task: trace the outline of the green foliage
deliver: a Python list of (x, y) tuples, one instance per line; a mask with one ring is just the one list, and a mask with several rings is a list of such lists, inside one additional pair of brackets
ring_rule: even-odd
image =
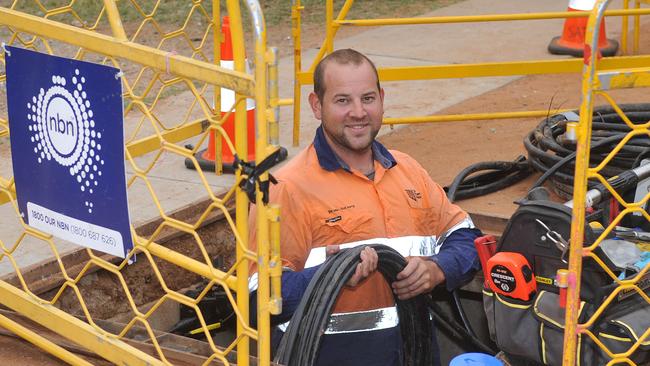
[[(431, 11), (459, 0), (356, 0), (351, 8), (348, 18), (386, 18), (410, 16)], [(183, 21), (192, 5), (192, 1), (186, 0), (118, 0), (117, 3), (123, 22), (131, 22), (141, 20), (155, 10), (154, 18), (159, 22), (179, 23)], [(15, 0), (13, 4), (14, 9), (35, 15), (42, 16), (49, 10), (58, 9), (69, 5), (84, 22), (93, 22), (103, 7), (103, 0)], [(267, 25), (271, 26), (290, 22), (292, 0), (260, 0)], [(302, 21), (306, 23), (323, 23), (325, 16), (325, 0), (302, 0), (301, 4), (304, 8), (301, 13)], [(334, 0), (335, 15), (341, 8), (346, 0)], [(211, 14), (213, 1), (203, 1), (203, 7)], [(223, 14), (225, 14), (225, 0), (220, 3)], [(245, 6), (242, 1), (242, 13), (246, 13)]]
[[(347, 19), (405, 17), (425, 13), (434, 10), (442, 6), (448, 5), (459, 0), (356, 0), (350, 9)], [(290, 19), (291, 5), (287, 0), (260, 0), (268, 24), (273, 25)], [(325, 0), (304, 0), (300, 2), (304, 8), (301, 14), (303, 22), (310, 23), (323, 23), (326, 10)], [(335, 16), (342, 7), (346, 0), (334, 0), (334, 7)]]

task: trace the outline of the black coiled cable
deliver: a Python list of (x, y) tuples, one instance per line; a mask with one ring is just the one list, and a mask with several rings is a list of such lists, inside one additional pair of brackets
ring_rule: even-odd
[[(315, 274), (291, 320), (290, 324), (282, 339), (276, 354), (275, 362), (291, 366), (295, 365), (306, 366), (314, 365), (317, 358), (320, 345), (334, 303), (341, 289), (353, 274), (359, 261), (359, 254), (364, 247), (360, 246), (342, 251), (327, 260)], [(479, 351), (494, 354), (493, 350), (486, 346), (473, 334), (469, 334), (459, 325), (440, 316), (441, 310), (432, 300), (430, 294), (422, 294), (407, 300), (395, 298), (404, 346), (404, 355), (403, 366), (430, 365), (437, 355), (433, 355), (432, 341), (433, 331), (431, 316), (437, 325), (443, 328), (458, 339), (469, 340)], [(398, 273), (402, 271), (406, 264), (405, 258), (388, 246), (376, 244), (371, 246), (378, 253), (378, 270), (389, 283), (395, 282)]]
[[(558, 114), (544, 119), (536, 128), (528, 134), (524, 140), (524, 145), (528, 153), (528, 160), (533, 168), (543, 174), (533, 185), (531, 189), (541, 186), (547, 179), (551, 181), (557, 194), (566, 199), (571, 199), (573, 183), (575, 151), (575, 142), (565, 137), (567, 123), (569, 122), (566, 114)], [(590, 160), (590, 166), (594, 166), (602, 162), (614, 148), (631, 130), (620, 115), (610, 106), (595, 107), (593, 112)], [(635, 168), (639, 164), (640, 156), (646, 156), (650, 150), (650, 138), (646, 135), (640, 135), (629, 140), (601, 172), (607, 178), (618, 175), (624, 171)], [(635, 124), (648, 122), (650, 118), (650, 104), (623, 104), (619, 106), (628, 119)], [(590, 181), (590, 187), (597, 183)]]
[[(574, 172), (575, 142), (565, 137), (568, 120), (566, 112), (545, 118), (535, 129), (528, 133), (523, 142), (528, 154), (528, 160), (519, 157), (512, 162), (484, 162), (473, 164), (461, 171), (446, 190), (451, 202), (487, 194), (507, 187), (525, 178), (534, 170), (543, 174), (533, 185), (530, 190), (540, 186), (549, 179), (553, 184), (554, 190), (561, 198), (572, 199)], [(604, 160), (614, 148), (631, 130), (612, 106), (600, 106), (593, 109), (590, 160), (590, 166), (595, 166)], [(601, 172), (607, 179), (638, 166), (641, 159), (650, 156), (650, 138), (646, 135), (639, 135), (630, 139)], [(650, 104), (643, 103), (639, 104), (622, 104), (618, 107), (633, 124), (645, 123), (650, 120)], [(598, 183), (589, 181), (589, 188), (593, 188)], [(578, 111), (571, 112), (577, 116)]]
[(528, 177), (532, 172), (529, 164), (524, 156), (519, 156), (513, 162), (503, 161), (483, 162), (470, 165), (459, 173), (451, 184), (446, 188), (448, 197), (451, 202), (470, 198), (480, 196), (497, 191), (512, 185)]
[[(317, 358), (322, 336), (326, 328), (337, 295), (353, 274), (359, 261), (359, 254), (364, 247), (360, 246), (342, 251), (327, 260), (316, 273), (310, 283), (294, 315), (277, 351), (275, 362), (290, 366), (313, 366)], [(430, 299), (425, 295), (420, 295), (408, 300), (396, 300), (404, 347), (404, 365), (431, 365), (433, 356), (431, 347), (432, 328), (428, 310)], [(397, 274), (406, 266), (406, 260), (392, 248), (378, 244), (372, 246), (378, 254), (378, 270), (389, 283), (395, 282)]]

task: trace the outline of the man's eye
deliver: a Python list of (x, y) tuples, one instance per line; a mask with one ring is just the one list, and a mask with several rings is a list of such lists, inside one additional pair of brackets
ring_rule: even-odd
[(364, 96), (362, 100), (367, 103), (373, 102), (375, 99), (375, 97), (373, 96), (366, 96), (365, 98)]
[(345, 98), (338, 98), (340, 99), (336, 99), (335, 102), (338, 103), (346, 103), (347, 101), (347, 99)]

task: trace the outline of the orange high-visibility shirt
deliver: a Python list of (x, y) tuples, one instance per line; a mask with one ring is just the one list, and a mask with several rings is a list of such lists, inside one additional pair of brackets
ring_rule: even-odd
[[(270, 187), (270, 202), (281, 204), (281, 254), (284, 266), (296, 271), (302, 271), (313, 249), (332, 244), (347, 243), (377, 238), (395, 238), (415, 236), (439, 236), (468, 217), (466, 213), (447, 199), (444, 191), (412, 157), (400, 152), (387, 150), (377, 142), (373, 143), (375, 175), (373, 181), (358, 171), (341, 168), (340, 163), (329, 146), (322, 146), (325, 140), (317, 135), (316, 141), (300, 153), (274, 174), (278, 182)], [(344, 287), (335, 305), (334, 313), (350, 312), (383, 308), (395, 305), (390, 287), (380, 273), (376, 272), (353, 289)], [(255, 214), (251, 213), (251, 245), (255, 246), (254, 224)]]

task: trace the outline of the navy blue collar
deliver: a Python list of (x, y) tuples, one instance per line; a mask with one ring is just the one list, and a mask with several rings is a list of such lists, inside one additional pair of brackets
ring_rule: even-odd
[[(316, 132), (313, 144), (317, 155), (320, 166), (327, 171), (334, 171), (338, 169), (350, 170), (349, 166), (339, 158), (329, 145), (325, 137), (322, 126), (319, 126)], [(386, 169), (390, 169), (398, 163), (389, 151), (380, 143), (378, 141), (374, 140), (371, 147), (373, 154), (373, 158), (381, 164)]]

